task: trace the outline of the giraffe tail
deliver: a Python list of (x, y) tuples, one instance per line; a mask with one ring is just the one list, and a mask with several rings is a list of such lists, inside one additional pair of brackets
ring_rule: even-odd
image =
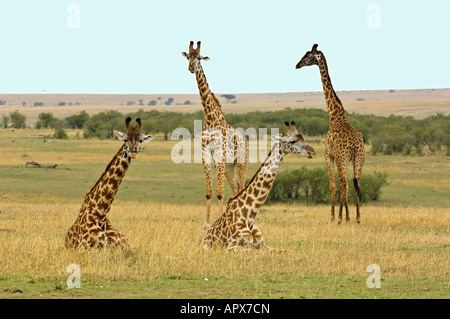
[(359, 179), (355, 178), (353, 180), (355, 190), (356, 190), (358, 198), (359, 198), (360, 201), (362, 196), (361, 191), (359, 185), (358, 180)]

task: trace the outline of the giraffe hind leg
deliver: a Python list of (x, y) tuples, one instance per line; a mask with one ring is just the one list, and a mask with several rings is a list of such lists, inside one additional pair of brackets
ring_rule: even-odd
[(225, 167), (225, 176), (232, 190), (233, 194), (234, 195), (238, 193), (240, 189), (239, 188), (236, 174), (235, 173), (235, 165), (237, 164), (227, 164)]
[(360, 202), (362, 198), (362, 195), (360, 187), (360, 179), (363, 163), (364, 165), (364, 149), (361, 154), (354, 159), (353, 163), (354, 177), (353, 182), (355, 191), (356, 215), (356, 219), (357, 223), (361, 223), (360, 208)]

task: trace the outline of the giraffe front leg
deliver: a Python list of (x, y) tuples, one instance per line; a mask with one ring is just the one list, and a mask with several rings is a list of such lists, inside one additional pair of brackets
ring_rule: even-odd
[(106, 230), (107, 246), (109, 247), (113, 247), (117, 246), (118, 247), (125, 246), (129, 246), (130, 242), (129, 243), (129, 238), (124, 234), (121, 232), (117, 230), (108, 230), (107, 232)]
[(207, 230), (210, 226), (210, 215), (212, 196), (212, 180), (211, 167), (211, 163), (207, 163), (206, 161), (203, 161), (203, 164), (206, 177), (206, 216), (204, 225), (204, 229)]
[(255, 225), (253, 225), (252, 233), (253, 241), (253, 248), (258, 249), (263, 249), (263, 248), (271, 250), (273, 249), (266, 245), (265, 244), (263, 238), (263, 236), (259, 228)]
[(223, 213), (223, 209), (224, 189), (225, 167), (225, 163), (216, 163), (217, 175), (217, 185), (216, 194), (218, 199), (219, 205), (219, 215), (220, 217)]
[(325, 154), (325, 158), (328, 169), (330, 179), (329, 180), (330, 184), (331, 202), (331, 217), (330, 222), (333, 222), (335, 219), (335, 203), (336, 185), (334, 169), (334, 161), (332, 157), (326, 152)]

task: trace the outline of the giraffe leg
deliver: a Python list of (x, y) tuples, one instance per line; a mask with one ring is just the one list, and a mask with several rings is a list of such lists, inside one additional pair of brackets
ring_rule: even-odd
[(240, 189), (239, 190), (237, 179), (235, 173), (235, 165), (237, 164), (226, 164), (225, 167), (225, 176), (231, 188), (234, 195), (238, 193)]
[(245, 186), (247, 169), (248, 164), (246, 163), (238, 163), (237, 166), (237, 176), (238, 192), (242, 190)]
[(203, 160), (203, 165), (206, 177), (206, 217), (204, 225), (205, 230), (209, 228), (210, 224), (210, 215), (212, 196), (212, 179), (211, 168), (211, 164), (204, 161)]
[(359, 184), (362, 169), (364, 162), (365, 158), (364, 147), (361, 152), (357, 152), (357, 154), (353, 162), (354, 178), (354, 184), (356, 200), (356, 219), (357, 223), (360, 223), (361, 221), (359, 202), (361, 198), (361, 194), (360, 183)]
[(238, 192), (242, 190), (245, 186), (247, 172), (248, 166), (248, 158), (249, 156), (247, 143), (243, 139), (237, 147), (238, 149), (237, 164), (235, 168), (236, 170), (235, 175), (237, 176)]
[(340, 224), (342, 221), (342, 214), (343, 208), (345, 205), (346, 215), (346, 221), (350, 220), (348, 209), (348, 193), (347, 172), (347, 166), (345, 162), (342, 161), (337, 164), (340, 181), (340, 203), (338, 221), (337, 223)]
[(325, 158), (330, 178), (329, 180), (330, 182), (331, 202), (331, 220), (329, 221), (333, 222), (335, 219), (335, 203), (336, 185), (334, 169), (334, 160), (326, 151), (325, 156)]
[(259, 228), (255, 225), (253, 225), (252, 233), (253, 241), (253, 247), (256, 249), (260, 249), (265, 248), (271, 250), (272, 250), (269, 246), (265, 245), (263, 238), (263, 236)]
[(223, 209), (224, 189), (225, 167), (225, 163), (217, 163), (216, 161), (217, 177), (217, 183), (216, 194), (218, 199), (219, 205), (219, 215), (220, 217), (223, 213)]
[(104, 233), (106, 233), (107, 241), (107, 245), (108, 247), (121, 246), (128, 246), (129, 244), (129, 240), (127, 236), (121, 232), (117, 230), (109, 230)]
[(108, 219), (106, 222), (105, 232), (106, 238), (106, 243), (108, 247), (119, 246), (128, 246), (129, 244), (129, 238), (124, 234), (120, 231), (114, 228)]

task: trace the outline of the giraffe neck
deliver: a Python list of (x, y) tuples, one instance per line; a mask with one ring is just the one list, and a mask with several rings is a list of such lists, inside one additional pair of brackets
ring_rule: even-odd
[(223, 115), (222, 116), (222, 111), (220, 103), (211, 91), (208, 84), (207, 80), (202, 67), (200, 63), (196, 69), (195, 73), (198, 87), (202, 103), (204, 109), (205, 119), (205, 125), (209, 127), (209, 124), (213, 124), (214, 120), (218, 118), (222, 119)]
[(334, 122), (340, 119), (346, 119), (346, 114), (342, 104), (336, 93), (333, 88), (331, 80), (329, 74), (326, 59), (322, 52), (321, 57), (319, 61), (319, 69), (320, 71), (322, 84), (328, 111), (330, 119), (330, 123)]
[[(279, 144), (275, 143), (266, 158), (252, 178), (241, 192), (230, 199), (231, 201), (235, 200), (239, 201), (241, 199), (245, 201), (245, 207), (250, 213), (245, 217), (251, 222), (254, 220), (259, 209), (265, 202), (273, 185), (275, 179), (286, 154), (279, 149)], [(232, 206), (232, 202), (229, 202), (227, 206), (231, 204)]]
[(96, 213), (99, 218), (105, 217), (108, 212), (124, 176), (131, 162), (131, 158), (125, 148), (125, 142), (108, 165), (102, 175), (90, 191), (85, 195), (85, 203), (90, 206), (96, 205)]

